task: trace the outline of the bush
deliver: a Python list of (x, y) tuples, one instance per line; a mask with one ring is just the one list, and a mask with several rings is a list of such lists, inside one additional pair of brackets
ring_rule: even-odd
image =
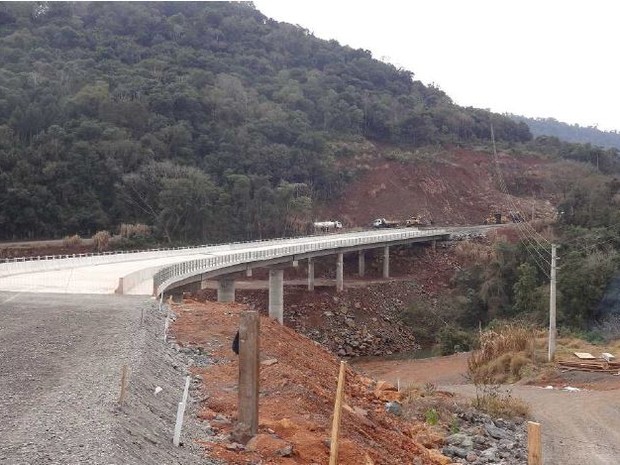
[(441, 355), (449, 355), (454, 353), (468, 351), (471, 349), (473, 342), (473, 337), (468, 333), (451, 325), (442, 327), (437, 336), (437, 342), (440, 347), (440, 351)]
[(104, 251), (108, 249), (110, 244), (111, 236), (109, 232), (105, 230), (99, 231), (94, 235), (92, 237), (93, 243), (96, 248), (98, 252)]

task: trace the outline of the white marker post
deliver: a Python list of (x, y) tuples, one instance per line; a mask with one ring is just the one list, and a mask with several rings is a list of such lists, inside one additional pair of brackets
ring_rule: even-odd
[(187, 376), (184, 390), (181, 403), (179, 402), (177, 410), (176, 422), (175, 427), (173, 439), (173, 446), (179, 447), (180, 443), (180, 439), (185, 410), (188, 397), (189, 386), (190, 382), (190, 376)]

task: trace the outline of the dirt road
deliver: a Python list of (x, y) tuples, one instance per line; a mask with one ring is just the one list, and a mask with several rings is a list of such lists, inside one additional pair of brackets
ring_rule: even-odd
[[(583, 390), (576, 392), (567, 392), (559, 389), (547, 390), (542, 387), (528, 386), (509, 386), (512, 395), (525, 400), (531, 407), (533, 420), (541, 423), (544, 465), (616, 465), (620, 463), (620, 383), (610, 383), (609, 379), (601, 379), (600, 385), (608, 390)], [(403, 385), (432, 382), (436, 384), (442, 389), (470, 397), (475, 396), (475, 386), (463, 384), (465, 380), (467, 353), (453, 356), (420, 360), (382, 361), (374, 361), (355, 364), (357, 368), (369, 374), (394, 383), (399, 382)], [(596, 389), (597, 383), (587, 383)]]

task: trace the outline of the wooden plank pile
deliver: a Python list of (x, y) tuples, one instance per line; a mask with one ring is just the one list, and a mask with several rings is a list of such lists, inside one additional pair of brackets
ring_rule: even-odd
[(612, 355), (606, 353), (601, 355), (601, 358), (597, 358), (588, 353), (577, 353), (576, 351), (575, 356), (580, 360), (558, 360), (558, 364), (562, 368), (561, 372), (574, 371), (599, 372), (604, 373), (610, 373), (616, 375), (620, 375), (620, 361), (612, 361), (616, 358)]

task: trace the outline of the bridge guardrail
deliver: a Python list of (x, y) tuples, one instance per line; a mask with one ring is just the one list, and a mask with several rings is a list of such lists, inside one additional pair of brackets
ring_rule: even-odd
[(323, 238), (327, 235), (315, 235), (293, 238), (280, 238), (222, 244), (150, 249), (137, 251), (100, 252), (98, 253), (51, 255), (32, 257), (24, 257), (9, 259), (0, 259), (0, 276), (5, 276), (31, 272), (48, 271), (83, 266), (106, 264), (166, 257), (186, 254), (209, 253), (251, 247), (261, 247), (272, 243), (276, 244), (285, 241), (293, 241), (306, 240), (310, 237), (315, 238)]
[[(164, 267), (154, 275), (153, 282), (155, 294), (159, 296), (163, 291), (172, 284), (200, 273), (242, 264), (300, 254), (316, 251), (349, 247), (360, 245), (373, 244), (417, 237), (449, 234), (446, 230), (438, 229), (436, 230), (402, 230), (391, 232), (379, 233), (372, 231), (367, 234), (358, 235), (354, 237), (338, 238), (334, 234), (333, 239), (323, 240), (315, 240), (308, 242), (308, 238), (299, 238), (299, 242), (305, 239), (305, 243), (280, 246), (276, 246), (266, 249), (247, 251), (225, 255), (192, 260), (178, 263)], [(311, 236), (315, 237), (326, 238), (326, 236)]]

